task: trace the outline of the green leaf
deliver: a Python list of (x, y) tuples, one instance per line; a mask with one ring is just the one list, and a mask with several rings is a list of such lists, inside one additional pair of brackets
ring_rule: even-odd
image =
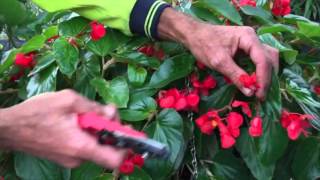
[(45, 69), (53, 63), (55, 62), (54, 54), (51, 52), (47, 52), (47, 53), (42, 56), (43, 57), (37, 58), (37, 62), (36, 65), (30, 73), (30, 75), (33, 75), (40, 72)]
[(257, 0), (256, 2), (257, 6), (263, 6), (269, 1), (267, 0)]
[(284, 22), (287, 23), (295, 24), (299, 22), (313, 22), (308, 19), (302, 16), (291, 14), (290, 14), (285, 16), (282, 18), (286, 21)]
[(31, 77), (28, 83), (26, 88), (27, 90), (27, 97), (29, 98), (36, 95), (46, 92), (51, 92), (56, 90), (56, 86), (57, 74), (58, 69), (55, 64), (54, 64), (37, 74)]
[(276, 163), (284, 153), (287, 147), (288, 143), (288, 139), (287, 134), (280, 124), (275, 122), (271, 122), (271, 120), (268, 120), (268, 116), (263, 119), (264, 126), (263, 135), (259, 138), (256, 139), (258, 152), (258, 157), (261, 163), (265, 165), (275, 165)]
[(294, 179), (301, 180), (314, 180), (319, 178), (320, 176), (320, 143), (319, 139), (315, 138), (316, 137), (312, 137), (302, 140), (299, 144), (296, 151), (292, 165), (292, 170), (294, 175)]
[(276, 73), (272, 73), (272, 78), (271, 85), (269, 88), (269, 90), (266, 99), (261, 104), (261, 109), (263, 112), (263, 117), (266, 118), (271, 121), (275, 121), (278, 122), (279, 120), (282, 109), (281, 93), (280, 89), (280, 85), (279, 80)]
[(219, 13), (231, 21), (239, 25), (243, 25), (242, 20), (240, 15), (231, 3), (227, 0), (199, 0), (199, 4), (200, 3), (202, 7), (207, 7), (205, 8), (211, 9)]
[(288, 64), (293, 64), (295, 61), (298, 54), (298, 51), (294, 50), (293, 49), (282, 44), (274, 37), (273, 38), (272, 34), (267, 33), (269, 34), (264, 34), (259, 36), (259, 37), (262, 42), (271, 46), (278, 49), (283, 56), (283, 57)]
[(310, 90), (310, 88), (307, 82), (299, 75), (293, 72), (288, 69), (284, 69), (283, 71), (282, 78), (285, 80), (286, 90), (296, 101), (301, 108), (305, 113), (313, 116), (314, 118), (310, 121), (313, 126), (313, 127), (320, 131), (320, 103), (315, 99), (313, 94)]
[(96, 178), (93, 179), (95, 180), (114, 180), (115, 178), (112, 173), (105, 173), (100, 176)]
[(126, 43), (128, 40), (128, 38), (124, 35), (116, 30), (108, 29), (108, 31), (105, 36), (97, 41), (90, 40), (87, 44), (88, 49), (94, 53), (98, 55), (103, 57), (105, 56), (114, 50), (119, 46), (122, 44)]
[(128, 51), (117, 54), (112, 54), (112, 55), (118, 63), (119, 62), (129, 63), (133, 64), (140, 65), (153, 68), (157, 68), (161, 65), (160, 64), (159, 60), (153, 57), (148, 57), (146, 56), (142, 53), (135, 51)]
[(1, 75), (7, 70), (11, 67), (14, 62), (15, 57), (16, 55), (19, 51), (17, 49), (13, 49), (9, 51), (7, 56), (2, 59), (5, 59), (0, 62), (1, 63), (0, 66), (0, 75)]
[(191, 6), (191, 11), (199, 18), (208, 22), (215, 24), (222, 24), (222, 22), (219, 18), (214, 15), (214, 13), (210, 12), (207, 8), (199, 6), (198, 3), (196, 3)]
[(93, 179), (97, 177), (104, 172), (104, 168), (102, 168), (102, 167), (90, 162), (86, 162), (79, 167), (74, 169), (73, 168), (71, 172), (71, 176), (70, 180), (89, 180)]
[(14, 160), (15, 169), (17, 174), (21, 179), (26, 180), (32, 180), (36, 179), (47, 180), (69, 180), (70, 178), (70, 170), (66, 169), (55, 164), (49, 161), (41, 159), (22, 153), (18, 152), (19, 153), (15, 153)]
[(233, 99), (235, 94), (237, 90), (235, 86), (233, 85), (225, 85), (221, 87), (213, 92), (212, 95), (205, 97), (202, 98), (203, 103), (201, 103), (201, 111), (207, 111), (211, 109), (219, 109), (224, 107), (230, 104)]
[(263, 24), (273, 24), (273, 19), (271, 13), (268, 11), (267, 11), (260, 7), (244, 6), (242, 6), (241, 9), (243, 13), (249, 16), (253, 16), (254, 17)]
[(184, 155), (184, 149), (185, 144), (183, 134), (183, 124), (181, 116), (177, 112), (172, 109), (165, 109), (158, 114), (157, 119), (153, 122), (147, 127), (146, 131), (149, 137), (162, 143), (166, 144), (171, 152), (170, 156), (168, 160), (154, 159), (150, 159), (146, 161), (145, 167), (153, 178), (161, 179), (165, 179), (178, 168), (181, 162), (181, 159)]
[(181, 54), (183, 55), (178, 55), (170, 59), (165, 60), (163, 64), (162, 63), (158, 70), (154, 72), (148, 85), (148, 87), (153, 88), (161, 88), (176, 80), (184, 77), (191, 73), (194, 67), (194, 57), (189, 54)]
[(275, 168), (275, 165), (273, 164), (266, 165), (262, 163), (259, 159), (259, 150), (256, 146), (253, 138), (249, 136), (247, 127), (241, 130), (241, 134), (236, 143), (236, 147), (246, 164), (255, 178), (259, 180), (271, 180), (273, 176), (273, 172)]
[(320, 38), (320, 24), (316, 23), (306, 22), (297, 22), (298, 27), (299, 31), (297, 31), (307, 37), (311, 38), (315, 38), (316, 37)]
[(136, 66), (131, 64), (128, 64), (128, 79), (129, 81), (132, 85), (138, 87), (136, 86), (141, 86), (145, 82), (147, 75), (147, 70), (145, 68)]
[(89, 21), (86, 19), (82, 17), (78, 16), (79, 17), (75, 17), (67, 21), (62, 21), (64, 22), (59, 23), (58, 27), (59, 31), (59, 34), (63, 36), (75, 36), (79, 34), (81, 32), (83, 32), (87, 29), (85, 28), (89, 28)]
[(44, 30), (43, 34), (46, 38), (47, 39), (48, 39), (56, 35), (58, 35), (58, 26), (52, 26), (48, 27), (48, 28)]
[(220, 179), (234, 180), (235, 179), (243, 180), (247, 180), (252, 178), (249, 171), (244, 165), (241, 159), (237, 158), (233, 155), (231, 151), (224, 150), (218, 152), (213, 159), (213, 164), (210, 168), (214, 175)]
[(294, 34), (297, 29), (291, 26), (282, 24), (272, 24), (274, 25), (264, 26), (260, 27), (257, 32), (258, 32), (259, 36), (260, 35), (268, 33), (275, 33), (284, 32), (288, 32)]
[(19, 2), (20, 1), (8, 0), (1, 0), (0, 3), (0, 10), (1, 14), (0, 19), (0, 24), (7, 24), (11, 26), (12, 26), (24, 23), (26, 19), (28, 11), (26, 9), (23, 3)]
[(37, 35), (33, 37), (29, 40), (22, 46), (22, 48), (21, 46), (19, 51), (25, 53), (31, 52), (37, 50), (41, 49), (45, 43), (46, 41), (46, 37), (43, 35)]
[(126, 79), (123, 77), (116, 77), (111, 81), (107, 81), (101, 78), (96, 78), (91, 81), (91, 84), (94, 86), (98, 93), (103, 99), (105, 103), (111, 103), (115, 104), (118, 108), (126, 108), (129, 100), (129, 88)]
[(141, 97), (136, 96), (131, 98), (128, 107), (128, 109), (124, 110), (120, 110), (120, 116), (122, 120), (130, 121), (132, 122), (136, 121), (140, 121), (144, 120), (150, 116), (151, 114), (155, 112), (157, 108), (157, 104), (155, 100), (151, 97), (139, 96)]
[(121, 180), (152, 180), (152, 179), (144, 170), (139, 168), (140, 167), (135, 167), (135, 169), (133, 173), (129, 175), (125, 176), (122, 177)]
[(77, 49), (72, 45), (64, 38), (63, 37), (61, 38), (56, 39), (53, 45), (53, 50), (55, 58), (59, 66), (59, 68), (61, 72), (69, 77), (71, 77), (74, 72), (76, 71), (79, 60), (79, 53)]
[(91, 80), (95, 78), (100, 76), (100, 69), (101, 69), (100, 65), (100, 61), (96, 56), (92, 55), (86, 55), (82, 61), (82, 65), (79, 68), (76, 73), (76, 81), (74, 85), (74, 88), (81, 94), (90, 99), (94, 99), (96, 97), (96, 93), (95, 89), (90, 83)]

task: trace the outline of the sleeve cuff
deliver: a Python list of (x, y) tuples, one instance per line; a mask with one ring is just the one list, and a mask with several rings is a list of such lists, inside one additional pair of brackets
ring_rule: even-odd
[(130, 18), (129, 26), (132, 33), (146, 36), (151, 39), (158, 39), (157, 27), (159, 23), (160, 17), (165, 8), (170, 7), (170, 5), (160, 0), (137, 0), (137, 1), (131, 13)]

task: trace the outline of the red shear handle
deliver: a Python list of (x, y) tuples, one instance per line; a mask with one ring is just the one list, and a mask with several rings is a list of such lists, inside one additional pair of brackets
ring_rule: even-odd
[(78, 117), (78, 123), (81, 128), (89, 131), (95, 133), (105, 130), (111, 132), (115, 132), (122, 133), (125, 135), (132, 137), (142, 138), (146, 138), (147, 137), (145, 133), (138, 131), (135, 130), (127, 126), (122, 125), (120, 122), (115, 121), (111, 121), (102, 116), (99, 115), (94, 112), (88, 112), (90, 113), (79, 114)]

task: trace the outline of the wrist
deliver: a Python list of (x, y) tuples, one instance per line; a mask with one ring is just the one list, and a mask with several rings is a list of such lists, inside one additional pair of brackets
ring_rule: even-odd
[(193, 32), (194, 32), (196, 27), (198, 27), (198, 26), (200, 22), (199, 22), (193, 18), (187, 15), (177, 11), (172, 8), (168, 8), (163, 11), (163, 12), (160, 17), (160, 21), (157, 28), (159, 36), (161, 39), (170, 40), (181, 43), (187, 46), (191, 40)]

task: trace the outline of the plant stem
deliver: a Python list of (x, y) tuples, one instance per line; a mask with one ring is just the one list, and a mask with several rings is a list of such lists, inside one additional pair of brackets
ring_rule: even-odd
[(115, 59), (113, 58), (112, 58), (106, 62), (104, 62), (104, 58), (102, 58), (103, 66), (102, 71), (103, 69), (103, 75), (104, 73), (111, 65), (116, 63)]
[(11, 94), (19, 92), (19, 89), (8, 89), (0, 91), (0, 95), (7, 94)]

